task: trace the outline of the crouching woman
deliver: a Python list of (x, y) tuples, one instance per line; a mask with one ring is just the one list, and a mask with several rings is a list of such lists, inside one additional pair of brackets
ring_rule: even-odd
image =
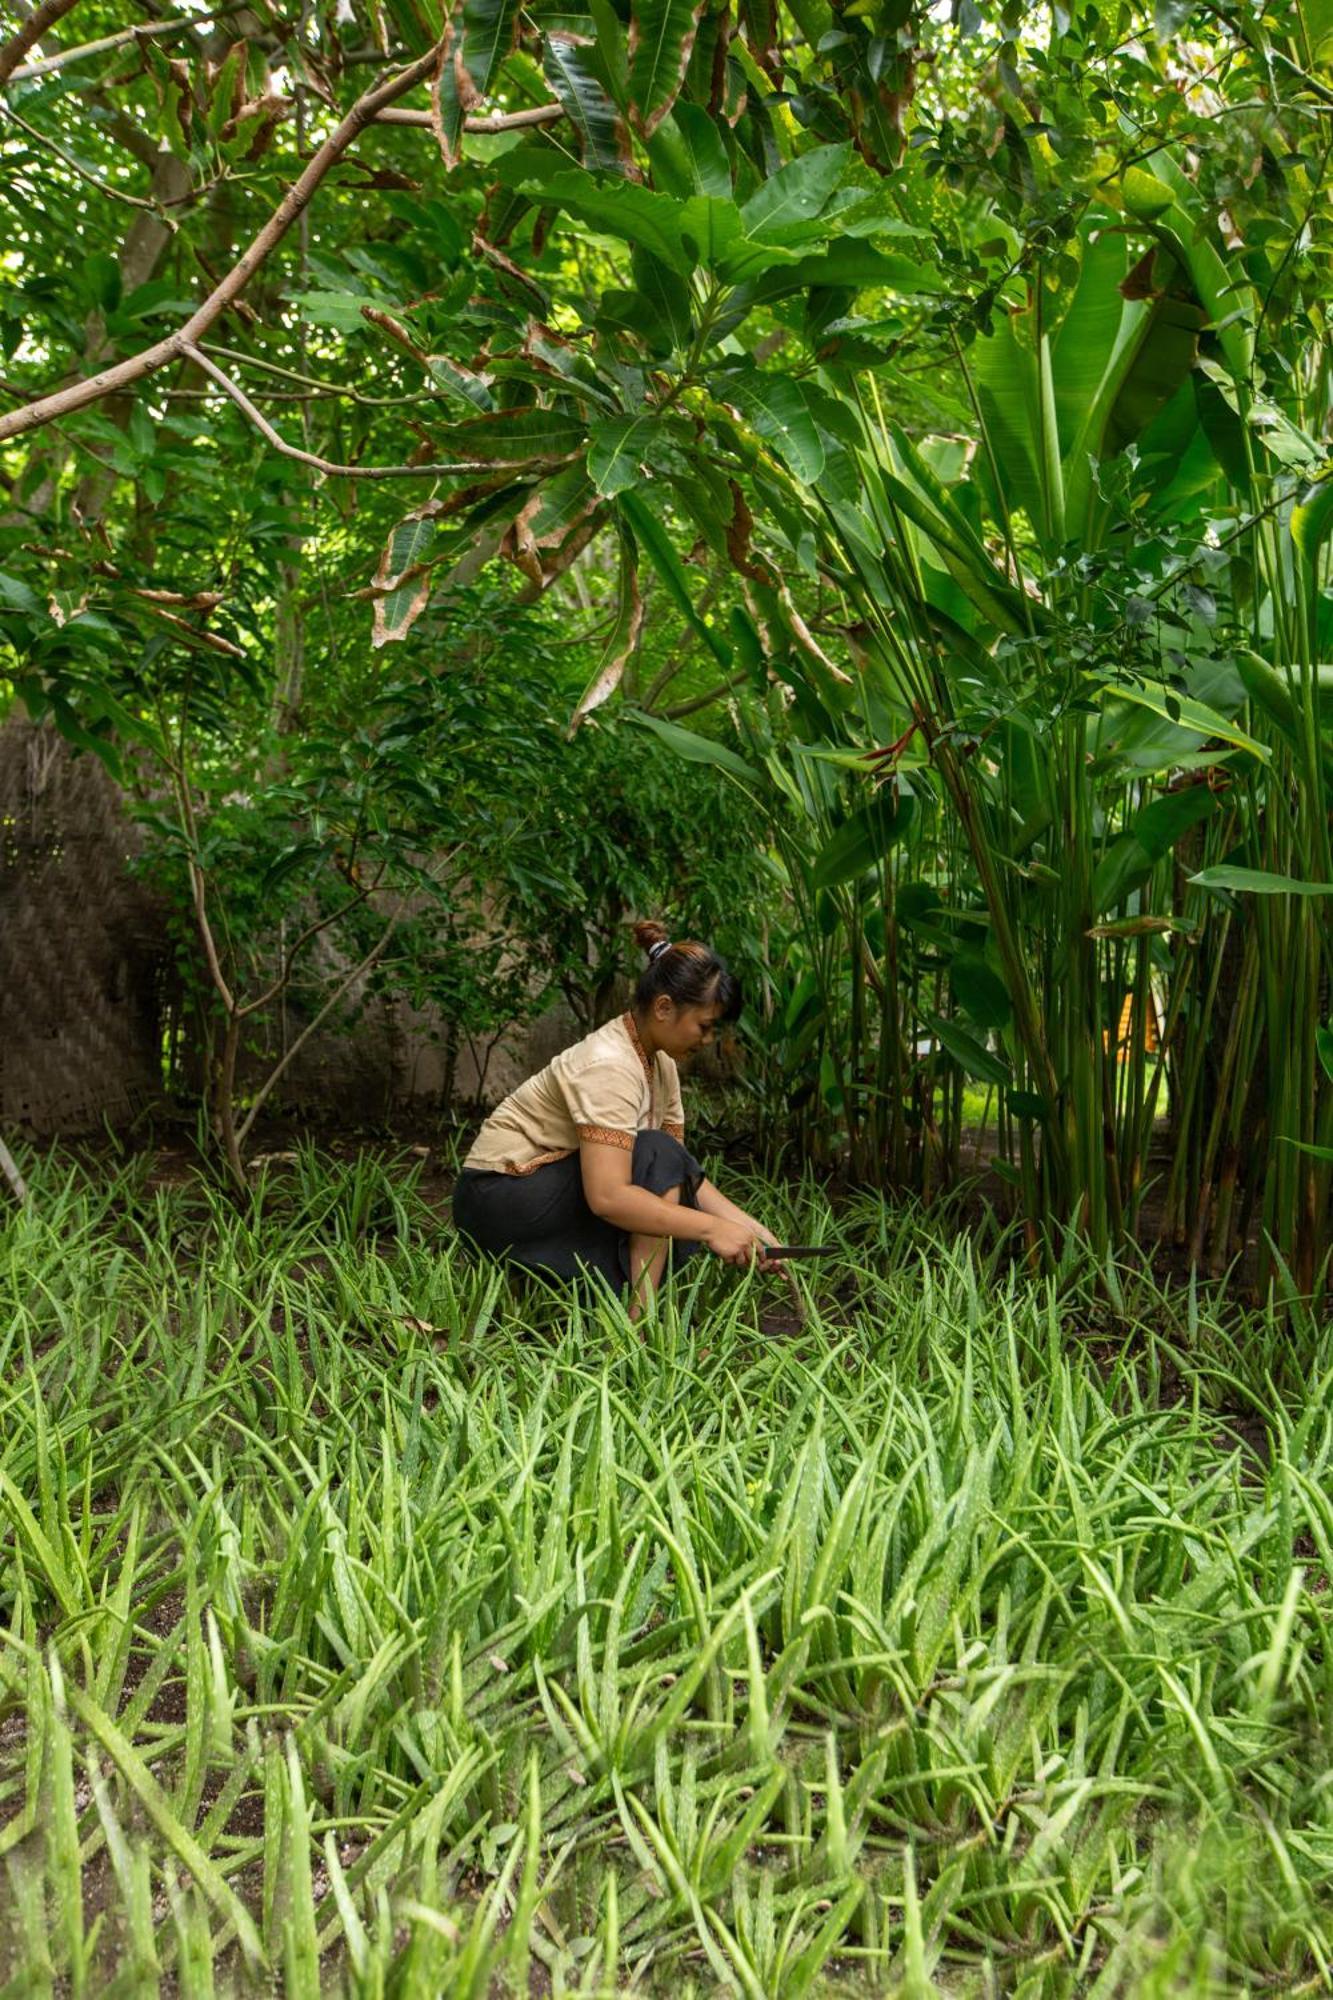
[(452, 1209), (459, 1232), (484, 1251), (552, 1279), (573, 1279), (590, 1273), (629, 1297), (631, 1317), (638, 1318), (660, 1283), (670, 1256), (677, 1265), (701, 1247), (738, 1266), (759, 1259), (778, 1239), (714, 1188), (687, 1147), (677, 1060), (711, 1041), (717, 1025), (736, 1019), (741, 1003), (739, 982), (709, 946), (693, 941), (672, 943), (661, 923), (637, 923), (635, 937), (647, 958), (629, 1011), (565, 1050), (503, 1101), (484, 1123), (456, 1184)]

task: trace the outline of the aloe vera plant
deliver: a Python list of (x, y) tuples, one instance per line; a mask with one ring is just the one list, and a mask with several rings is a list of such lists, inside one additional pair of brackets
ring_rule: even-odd
[(1006, 1237), (969, 1240), (918, 1211), (855, 1197), (830, 1210), (815, 1181), (763, 1191), (767, 1211), (844, 1249), (836, 1286), (806, 1280), (805, 1329), (775, 1333), (763, 1284), (707, 1269), (668, 1296), (642, 1342), (619, 1308), (527, 1299), (456, 1253), (402, 1162), (335, 1166), (308, 1153), (241, 1207), (201, 1185), (156, 1188), (25, 1159), (35, 1198), (0, 1234), (0, 1347), (6, 1363), (0, 1515), (0, 1976), (21, 1991), (135, 1991), (447, 1994), (701, 1989), (758, 1995), (991, 1991), (996, 1970), (1048, 1996), (1151, 1990), (1218, 1996), (1245, 1983), (1319, 1992), (1328, 1964), (1327, 1688), (1331, 1346), (1315, 1314), (1238, 1313), (1201, 1285), (1163, 1293), (1147, 1267), (1068, 1244), (1060, 1274), (1034, 1279)]

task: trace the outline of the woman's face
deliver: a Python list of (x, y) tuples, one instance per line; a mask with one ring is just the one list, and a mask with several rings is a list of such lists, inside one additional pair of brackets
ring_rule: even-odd
[(722, 1011), (718, 1001), (709, 1001), (699, 1005), (679, 1006), (665, 996), (659, 995), (652, 1007), (652, 1031), (657, 1047), (675, 1060), (711, 1043), (715, 1025)]

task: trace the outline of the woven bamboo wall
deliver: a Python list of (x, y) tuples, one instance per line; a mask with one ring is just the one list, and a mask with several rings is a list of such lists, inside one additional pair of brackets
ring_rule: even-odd
[(92, 754), (74, 755), (52, 728), (12, 717), (0, 726), (0, 1129), (41, 1137), (124, 1123), (160, 1092), (161, 983), (165, 942), (153, 898), (126, 868), (139, 840), (105, 768)]
[[(142, 841), (105, 766), (91, 754), (76, 755), (52, 728), (13, 718), (0, 723), (0, 1134), (42, 1138), (124, 1125), (162, 1095), (161, 1053), (171, 958), (157, 899), (128, 867)], [(438, 1015), (393, 997), (372, 999), (349, 1026), (332, 1019), (303, 1047), (274, 1096), (272, 1109), (320, 1121), (380, 1120), (406, 1104), (439, 1106), (449, 1069), (441, 1053), (451, 1031)], [(563, 1006), (536, 1022), (508, 1031), (478, 1066), (479, 1051), (460, 1046), (453, 1082), (459, 1100), (494, 1102), (580, 1032)], [(266, 1071), (309, 1018), (294, 993), (286, 1005), (250, 1022), (250, 1048), (241, 1070), (252, 1082)], [(202, 1088), (205, 1043), (197, 1022), (187, 1021), (186, 1088)], [(315, 959), (331, 983), (346, 969), (327, 939)]]

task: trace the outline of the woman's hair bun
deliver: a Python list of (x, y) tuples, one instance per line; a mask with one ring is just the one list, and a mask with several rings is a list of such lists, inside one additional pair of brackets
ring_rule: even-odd
[(665, 925), (655, 920), (640, 920), (633, 925), (634, 939), (649, 961), (640, 973), (634, 993), (634, 1007), (640, 1011), (650, 1008), (659, 996), (665, 996), (678, 1007), (712, 1005), (719, 1009), (717, 1019), (732, 1021), (739, 1015), (742, 995), (738, 980), (708, 944), (685, 937), (673, 941)]
[(650, 954), (655, 946), (669, 941), (669, 934), (665, 925), (657, 920), (640, 920), (633, 925), (633, 932), (637, 945), (645, 955)]

